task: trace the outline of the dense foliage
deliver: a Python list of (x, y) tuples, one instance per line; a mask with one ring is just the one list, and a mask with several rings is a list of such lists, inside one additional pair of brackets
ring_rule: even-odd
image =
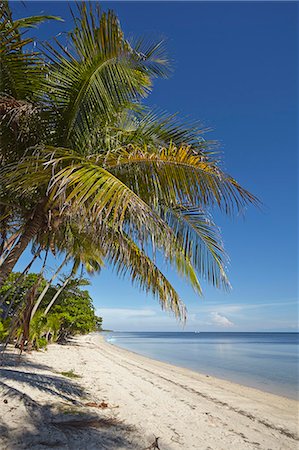
[[(37, 349), (45, 345), (49, 342), (61, 342), (76, 334), (84, 334), (93, 331), (101, 330), (102, 319), (96, 316), (91, 297), (87, 291), (79, 288), (90, 283), (84, 279), (73, 279), (68, 286), (62, 291), (54, 304), (47, 314), (46, 309), (54, 296), (60, 288), (60, 284), (50, 286), (40, 305), (39, 311), (31, 321), (29, 339), (27, 344)], [(18, 343), (18, 339), (22, 332), (22, 323), (24, 319), (24, 299), (29, 291), (34, 285), (39, 275), (34, 273), (24, 276), (22, 280), (16, 283), (21, 278), (22, 273), (11, 273), (4, 285), (0, 289), (0, 298), (8, 294), (0, 310), (0, 341), (6, 341), (8, 337), (10, 342)], [(43, 278), (37, 293), (40, 294), (48, 282)]]

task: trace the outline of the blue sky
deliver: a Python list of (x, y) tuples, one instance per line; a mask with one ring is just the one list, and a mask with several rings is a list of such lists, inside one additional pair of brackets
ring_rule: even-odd
[[(167, 38), (168, 51), (173, 61), (174, 71), (170, 79), (157, 81), (147, 103), (171, 112), (180, 112), (182, 116), (200, 120), (214, 130), (209, 137), (219, 141), (224, 152), (224, 168), (243, 185), (259, 197), (263, 203), (262, 210), (248, 208), (244, 218), (228, 219), (216, 213), (217, 222), (222, 231), (226, 249), (230, 256), (229, 275), (233, 290), (228, 294), (216, 290), (204, 284), (204, 299), (200, 298), (172, 272), (166, 272), (187, 306), (189, 313), (185, 331), (296, 331), (298, 319), (298, 259), (298, 186), (297, 182), (298, 112), (298, 3), (290, 2), (204, 2), (178, 3), (166, 2), (105, 2), (102, 7), (115, 9), (127, 35), (161, 36)], [(132, 287), (129, 281), (118, 279), (108, 268), (92, 278), (91, 293), (99, 313), (103, 315), (105, 327), (117, 330), (178, 331), (183, 329), (171, 316), (161, 312), (155, 300)], [(65, 19), (64, 23), (48, 22), (34, 32), (39, 39), (49, 38), (71, 27), (68, 5), (63, 2), (26, 2), (25, 6), (15, 1), (13, 8), (17, 16), (43, 13), (59, 15)], [(25, 254), (22, 263), (29, 257)]]

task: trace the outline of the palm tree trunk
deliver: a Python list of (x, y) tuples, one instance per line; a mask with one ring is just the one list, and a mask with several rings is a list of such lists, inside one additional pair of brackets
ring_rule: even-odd
[(30, 327), (30, 320), (32, 308), (34, 303), (34, 299), (36, 295), (42, 279), (41, 276), (31, 289), (28, 294), (26, 301), (26, 305), (23, 316), (22, 325), (23, 330), (22, 331), (21, 350), (22, 351), (24, 350), (24, 346), (29, 343)]
[(19, 235), (19, 231), (18, 231), (14, 233), (8, 238), (9, 239), (4, 240), (1, 246), (0, 255), (0, 266), (2, 265), (5, 259), (7, 253), (8, 253), (15, 243), (16, 242)]
[(69, 257), (67, 255), (61, 264), (48, 282), (47, 284), (39, 296), (37, 300), (32, 309), (31, 314), (31, 321), (41, 302), (48, 290), (52, 283), (59, 273), (63, 267), (66, 263)]
[(47, 248), (45, 255), (42, 267), (40, 271), (39, 276), (36, 282), (32, 287), (28, 293), (26, 299), (25, 306), (22, 312), (22, 326), (23, 330), (22, 331), (21, 342), (20, 346), (21, 352), (24, 350), (24, 346), (29, 339), (30, 329), (31, 314), (34, 303), (35, 298), (43, 278), (44, 271), (45, 269), (48, 256), (48, 250)]
[(0, 268), (0, 287), (3, 285), (6, 279), (13, 269), (16, 263), (34, 236), (39, 232), (43, 222), (44, 208), (42, 203), (36, 209), (33, 215), (27, 222), (24, 227), (24, 230), (19, 239), (11, 251), (5, 259), (3, 263)]
[(45, 315), (49, 312), (50, 309), (53, 305), (60, 294), (64, 289), (71, 278), (72, 276), (72, 274), (67, 277), (63, 284), (57, 291), (48, 305), (44, 312), (44, 316)]

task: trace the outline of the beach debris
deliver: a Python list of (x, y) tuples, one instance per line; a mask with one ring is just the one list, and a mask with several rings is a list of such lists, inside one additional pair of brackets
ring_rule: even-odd
[(58, 373), (66, 377), (71, 378), (82, 378), (82, 377), (74, 372), (74, 370), (68, 370), (70, 371), (66, 371), (58, 372)]
[(144, 450), (154, 450), (156, 449), (161, 450), (159, 446), (158, 441), (161, 438), (159, 437), (155, 437), (155, 441), (148, 447)]
[(91, 402), (89, 402), (85, 403), (85, 406), (92, 407), (100, 408), (102, 409), (109, 408), (109, 404), (103, 401), (101, 403)]

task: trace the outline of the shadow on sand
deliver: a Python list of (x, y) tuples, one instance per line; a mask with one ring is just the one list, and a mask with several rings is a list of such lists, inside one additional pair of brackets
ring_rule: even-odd
[[(139, 435), (135, 429), (119, 421), (108, 411), (95, 411), (85, 406), (82, 402), (86, 394), (79, 384), (62, 376), (48, 373), (35, 373), (36, 370), (51, 370), (47, 366), (33, 363), (24, 357), (20, 357), (7, 353), (0, 369), (0, 448), (8, 450), (29, 450), (59, 449), (82, 450), (109, 449), (127, 449), (142, 450), (147, 447), (144, 437)], [(28, 393), (28, 387), (36, 389), (42, 393), (43, 402), (38, 404)]]

